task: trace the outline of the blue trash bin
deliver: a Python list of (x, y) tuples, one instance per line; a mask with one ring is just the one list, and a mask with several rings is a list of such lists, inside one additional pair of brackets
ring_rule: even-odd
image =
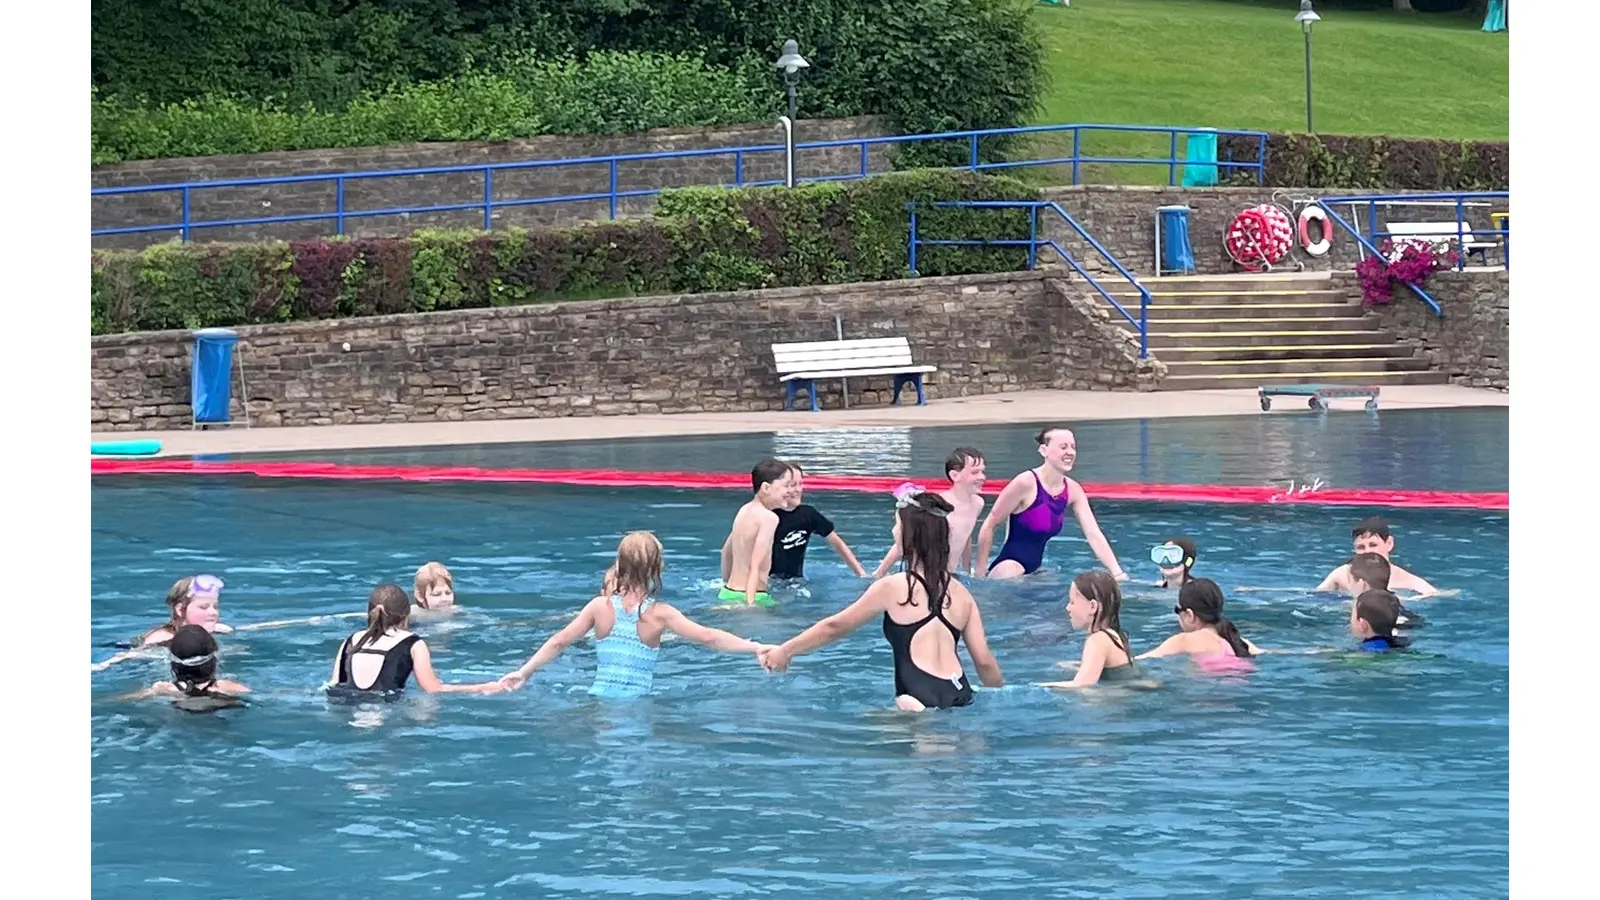
[(1208, 187), (1218, 185), (1218, 139), (1215, 131), (1205, 130), (1198, 132), (1191, 132), (1186, 136), (1185, 147), (1186, 164), (1183, 171), (1182, 187)]
[(1186, 206), (1164, 206), (1157, 209), (1156, 238), (1156, 277), (1171, 274), (1195, 274), (1196, 270), (1189, 238), (1188, 224), (1190, 208)]
[(195, 424), (222, 424), (230, 422), (231, 377), (235, 347), (239, 336), (232, 329), (208, 328), (195, 331), (191, 385), (193, 420)]

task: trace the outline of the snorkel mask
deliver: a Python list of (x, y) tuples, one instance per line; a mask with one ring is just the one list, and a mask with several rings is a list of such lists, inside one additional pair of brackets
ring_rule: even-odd
[(1152, 548), (1150, 555), (1151, 562), (1161, 568), (1166, 569), (1180, 568), (1184, 566), (1185, 561), (1183, 548), (1171, 543), (1165, 543)]

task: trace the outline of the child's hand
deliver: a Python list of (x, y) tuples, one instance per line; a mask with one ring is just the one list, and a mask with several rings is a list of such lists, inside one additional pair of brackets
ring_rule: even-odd
[(497, 683), (504, 691), (515, 691), (520, 689), (525, 685), (527, 678), (519, 672), (513, 672), (502, 677)]
[(485, 694), (491, 694), (509, 690), (502, 681), (494, 681), (475, 686), (474, 693)]
[(768, 648), (764, 653), (758, 654), (758, 659), (766, 670), (770, 673), (781, 673), (787, 670), (790, 660), (789, 654), (780, 646)]

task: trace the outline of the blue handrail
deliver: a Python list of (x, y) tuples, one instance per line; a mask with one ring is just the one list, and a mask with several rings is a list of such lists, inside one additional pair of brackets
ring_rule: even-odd
[[(1378, 228), (1377, 210), (1378, 206), (1412, 205), (1452, 206), (1456, 228), (1457, 270), (1464, 270), (1468, 252), (1466, 248), (1469, 239), (1475, 236), (1496, 236), (1500, 238), (1503, 259), (1506, 270), (1510, 268), (1509, 227), (1475, 228), (1467, 223), (1466, 210), (1469, 202), (1479, 200), (1509, 200), (1509, 191), (1463, 191), (1449, 192), (1338, 197), (1321, 198), (1318, 203), (1332, 217), (1332, 206), (1341, 205), (1357, 207), (1365, 205), (1368, 211), (1366, 237), (1361, 244), (1370, 251), (1384, 239), (1396, 237), (1403, 239), (1414, 236), (1402, 233), (1398, 234)], [(1359, 230), (1347, 225), (1353, 235)]]
[[(180, 201), (180, 219), (176, 222), (91, 229), (91, 236), (175, 231), (187, 242), (195, 229), (321, 220), (334, 222), (334, 234), (344, 235), (347, 220), (375, 216), (481, 210), (483, 229), (492, 229), (494, 210), (522, 206), (607, 201), (609, 219), (617, 218), (619, 199), (658, 195), (664, 188), (618, 190), (618, 166), (625, 163), (694, 158), (730, 159), (733, 170), (733, 183), (716, 186), (778, 186), (783, 180), (747, 181), (743, 175), (747, 156), (764, 153), (783, 154), (784, 144), (761, 145), (484, 164), (332, 173), (98, 188), (91, 189), (91, 198), (139, 194), (177, 193)], [(935, 134), (871, 137), (797, 143), (796, 150), (859, 149), (859, 168), (851, 173), (798, 179), (805, 182), (856, 180), (871, 176), (869, 157), (872, 148), (935, 141), (966, 140), (969, 144), (969, 161), (953, 168), (977, 172), (1037, 166), (1071, 165), (1072, 184), (1079, 184), (1081, 165), (1098, 164), (1158, 165), (1169, 167), (1169, 184), (1176, 185), (1186, 161), (1178, 158), (1178, 136), (1199, 133), (1256, 138), (1257, 158), (1252, 161), (1220, 160), (1206, 163), (1231, 173), (1235, 170), (1253, 171), (1259, 184), (1264, 177), (1267, 141), (1266, 132), (1183, 127), (1091, 124), (1061, 124), (961, 131)], [(334, 210), (327, 212), (231, 219), (196, 220), (191, 213), (195, 191), (308, 183), (334, 184)], [(483, 176), (483, 199), (477, 202), (353, 211), (346, 207), (345, 186), (351, 181), (465, 173)], [(600, 165), (608, 167), (607, 191), (547, 197), (494, 198), (495, 172)], [(986, 163), (980, 159), (980, 139), (990, 137), (1071, 133), (1072, 155)], [(1167, 134), (1170, 138), (1167, 158), (1084, 156), (1081, 151), (1083, 134), (1096, 132)]]
[[(1140, 344), (1140, 358), (1148, 358), (1148, 308), (1152, 301), (1149, 291), (1107, 250), (1056, 201), (938, 201), (928, 205), (937, 208), (1011, 208), (1028, 209), (1030, 213), (1030, 235), (1027, 240), (1013, 239), (932, 240), (919, 238), (918, 203), (907, 203), (910, 218), (909, 267), (913, 276), (917, 274), (918, 246), (1023, 246), (1028, 248), (1028, 270), (1037, 269), (1037, 252), (1042, 247), (1052, 249), (1111, 304), (1113, 308), (1138, 329)], [(1038, 218), (1040, 208), (1052, 211), (1060, 216), (1089, 246), (1100, 254), (1140, 295), (1140, 308), (1137, 320), (1056, 240), (1040, 236)]]
[[(1329, 205), (1330, 201), (1320, 199), (1315, 201), (1327, 215), (1328, 219), (1353, 237), (1369, 253), (1379, 258), (1385, 257), (1373, 243), (1356, 228), (1341, 217)], [(1421, 299), (1431, 308), (1437, 317), (1443, 318), (1442, 307), (1419, 285), (1408, 282), (1403, 282)]]

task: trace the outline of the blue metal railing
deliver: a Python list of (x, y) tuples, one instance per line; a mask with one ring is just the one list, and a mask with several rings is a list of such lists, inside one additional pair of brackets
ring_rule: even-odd
[[(747, 158), (762, 153), (783, 154), (787, 149), (781, 144), (689, 150), (566, 159), (240, 179), (91, 189), (91, 198), (139, 194), (178, 194), (180, 221), (154, 224), (93, 229), (90, 236), (176, 231), (187, 242), (195, 229), (310, 221), (333, 221), (335, 234), (344, 235), (347, 220), (380, 216), (481, 210), (483, 229), (492, 229), (494, 210), (526, 206), (607, 201), (609, 219), (617, 218), (619, 200), (658, 195), (664, 188), (619, 190), (619, 166), (626, 163), (695, 158), (718, 158), (731, 160), (733, 182), (716, 186), (743, 187), (781, 185), (783, 180), (746, 181), (744, 169)], [(871, 176), (869, 158), (872, 148), (937, 141), (966, 140), (969, 146), (968, 163), (950, 168), (978, 171), (1070, 164), (1072, 184), (1079, 184), (1083, 164), (1157, 165), (1169, 167), (1169, 184), (1176, 185), (1184, 165), (1214, 165), (1226, 175), (1238, 170), (1253, 171), (1259, 184), (1264, 175), (1267, 133), (1183, 127), (1088, 124), (1064, 124), (964, 131), (935, 134), (874, 137), (797, 143), (797, 151), (858, 148), (859, 168), (850, 173), (799, 179), (808, 182), (855, 180)], [(196, 221), (192, 214), (194, 193), (198, 191), (308, 183), (333, 183), (334, 209), (328, 212)], [(425, 206), (354, 210), (346, 207), (345, 187), (353, 181), (444, 174), (480, 174), (483, 179), (482, 201)], [(601, 165), (608, 167), (607, 191), (546, 197), (494, 198), (496, 172)], [(1073, 155), (983, 163), (979, 152), (981, 138), (1071, 133)], [(1101, 132), (1169, 135), (1169, 153), (1166, 158), (1086, 156), (1081, 153), (1083, 134)], [(1189, 161), (1179, 158), (1179, 136), (1200, 133), (1257, 139), (1258, 152), (1256, 160)]]
[[(907, 203), (910, 220), (909, 253), (909, 269), (917, 275), (918, 246), (1018, 246), (1027, 248), (1028, 270), (1037, 269), (1039, 248), (1052, 249), (1075, 271), (1083, 278), (1120, 314), (1139, 331), (1140, 358), (1148, 358), (1148, 308), (1152, 301), (1149, 291), (1107, 250), (1079, 223), (1055, 201), (939, 201), (927, 205), (936, 208), (1008, 208), (1029, 210), (1029, 239), (924, 239), (919, 236), (918, 203)], [(1039, 227), (1039, 213), (1041, 209), (1056, 213), (1094, 250), (1112, 266), (1140, 295), (1140, 304), (1137, 319), (1125, 308), (1063, 247), (1053, 239), (1042, 236)]]
[[(1329, 220), (1354, 238), (1365, 252), (1380, 258), (1386, 257), (1379, 247), (1385, 239), (1397, 238), (1401, 240), (1418, 239), (1417, 235), (1387, 231), (1378, 228), (1377, 207), (1397, 205), (1453, 206), (1456, 226), (1457, 270), (1464, 270), (1470, 239), (1492, 235), (1499, 236), (1505, 269), (1510, 269), (1509, 225), (1489, 229), (1475, 228), (1467, 223), (1466, 210), (1469, 202), (1477, 200), (1509, 200), (1509, 192), (1491, 191), (1336, 197), (1319, 198), (1316, 203), (1327, 215)], [(1368, 211), (1366, 232), (1346, 220), (1333, 209), (1341, 205), (1358, 208), (1364, 204)], [(1443, 317), (1442, 307), (1420, 285), (1404, 282), (1439, 317)]]

